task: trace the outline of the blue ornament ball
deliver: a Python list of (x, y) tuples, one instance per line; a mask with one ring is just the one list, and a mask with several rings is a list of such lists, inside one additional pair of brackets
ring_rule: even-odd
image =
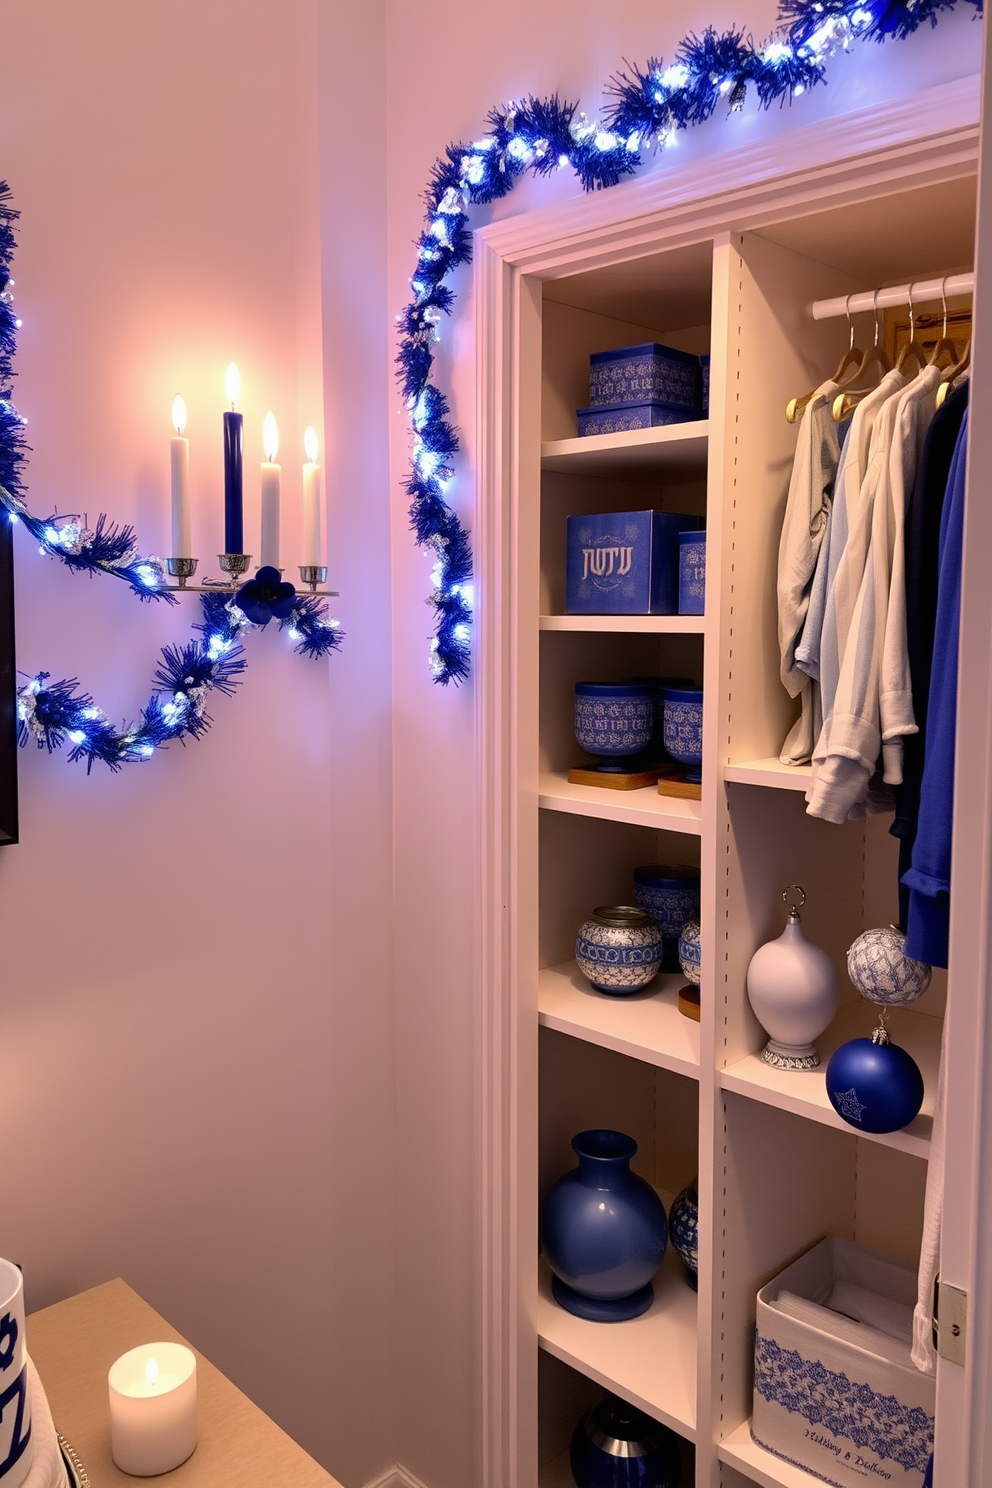
[(826, 1088), (831, 1103), (841, 1118), (857, 1130), (878, 1134), (893, 1132), (907, 1126), (919, 1112), (924, 1098), (924, 1082), (918, 1066), (907, 1052), (893, 1043), (875, 1042), (870, 1038), (860, 1038), (841, 1045), (831, 1057), (826, 1070)]

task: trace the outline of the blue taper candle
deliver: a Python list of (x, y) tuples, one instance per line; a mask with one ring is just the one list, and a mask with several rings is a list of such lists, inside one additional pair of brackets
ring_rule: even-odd
[(225, 553), (242, 553), (244, 549), (243, 524), (243, 416), (233, 409), (240, 393), (240, 379), (236, 365), (232, 362), (227, 370), (225, 381), (226, 393), (233, 408), (223, 414), (224, 443), (225, 531)]

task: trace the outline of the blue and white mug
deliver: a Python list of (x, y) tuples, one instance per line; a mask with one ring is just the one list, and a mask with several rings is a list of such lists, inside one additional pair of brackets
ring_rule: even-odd
[(698, 917), (700, 910), (700, 869), (689, 865), (655, 863), (638, 867), (634, 869), (635, 903), (653, 919), (662, 933), (664, 947), (662, 969), (677, 973), (680, 965), (678, 953), (679, 937), (685, 925)]
[(665, 749), (674, 760), (686, 767), (685, 778), (689, 781), (700, 782), (703, 756), (703, 689), (681, 689), (667, 688), (663, 695), (663, 733)]
[(33, 1462), (33, 1444), (31, 1438), (31, 1404), (28, 1389), (28, 1365), (25, 1341), (23, 1282), (20, 1270), (9, 1261), (0, 1260), (0, 1488), (19, 1488), (27, 1477)]

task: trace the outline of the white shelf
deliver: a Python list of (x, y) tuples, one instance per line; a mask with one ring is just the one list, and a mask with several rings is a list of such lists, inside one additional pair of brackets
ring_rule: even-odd
[(614, 633), (685, 634), (704, 635), (704, 617), (684, 615), (541, 615), (538, 624), (543, 631)]
[(729, 765), (724, 768), (724, 779), (729, 782), (756, 785), (779, 789), (787, 789), (806, 792), (811, 782), (812, 774), (811, 765), (784, 765), (776, 756)]
[(702, 833), (701, 802), (658, 795), (656, 785), (633, 791), (621, 791), (608, 788), (570, 784), (565, 771), (541, 774), (539, 781), (539, 806), (545, 809), (679, 832), (697, 836)]
[(699, 1079), (699, 1024), (679, 1013), (677, 1004), (678, 990), (686, 983), (683, 975), (661, 974), (644, 993), (614, 998), (593, 989), (574, 961), (540, 971), (538, 989), (539, 1020), (544, 1026), (692, 1078)]
[(538, 1478), (538, 1488), (575, 1488), (575, 1481), (571, 1471), (569, 1452), (567, 1450), (550, 1462), (540, 1468)]
[(926, 1090), (922, 1111), (906, 1130), (887, 1134), (861, 1133), (840, 1118), (831, 1106), (826, 1090), (824, 1074), (829, 1055), (842, 1043), (853, 1038), (868, 1036), (875, 1025), (872, 1006), (862, 1000), (842, 1007), (828, 1031), (817, 1042), (822, 1064), (812, 1071), (787, 1071), (773, 1068), (754, 1054), (720, 1071), (720, 1087), (888, 1147), (925, 1158), (929, 1156), (933, 1111), (942, 1024), (940, 1019), (898, 1008), (890, 1010), (889, 1027), (894, 1041), (914, 1057), (923, 1074)]
[[(718, 1455), (721, 1461), (738, 1470), (762, 1488), (816, 1488), (823, 1481), (801, 1468), (779, 1458), (756, 1445), (751, 1439), (749, 1422), (745, 1422), (718, 1446)], [(558, 1488), (554, 1480), (549, 1479), (549, 1488)], [(540, 1488), (544, 1488), (544, 1480), (542, 1476)]]
[(662, 1267), (654, 1281), (655, 1298), (650, 1310), (641, 1317), (625, 1322), (605, 1324), (580, 1319), (560, 1308), (551, 1297), (550, 1274), (542, 1261), (537, 1321), (540, 1345), (548, 1352), (672, 1428), (688, 1440), (695, 1441), (696, 1411), (697, 1298), (685, 1281), (682, 1263), (670, 1245)]
[(708, 446), (709, 420), (696, 420), (660, 427), (612, 434), (543, 442), (541, 449), (542, 470), (583, 475), (613, 475), (628, 479), (664, 474), (671, 480), (684, 479), (705, 474)]

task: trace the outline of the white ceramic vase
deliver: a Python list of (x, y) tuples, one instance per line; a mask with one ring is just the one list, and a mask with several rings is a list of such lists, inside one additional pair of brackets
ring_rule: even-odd
[(798, 911), (793, 908), (783, 932), (778, 938), (759, 947), (752, 958), (747, 973), (747, 990), (752, 1009), (770, 1038), (761, 1058), (774, 1067), (789, 1069), (813, 1069), (820, 1063), (814, 1040), (828, 1027), (836, 1012), (839, 998), (837, 968), (827, 952), (807, 940), (803, 932)]

